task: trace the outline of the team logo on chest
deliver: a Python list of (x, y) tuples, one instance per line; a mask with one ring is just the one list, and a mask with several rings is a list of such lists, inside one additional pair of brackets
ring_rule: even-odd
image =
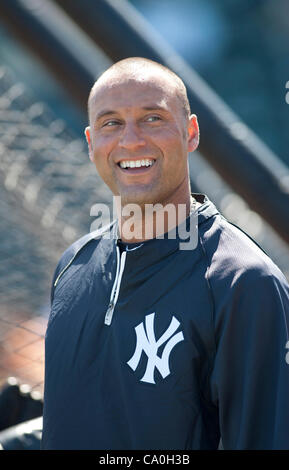
[[(145, 316), (145, 327), (143, 321), (135, 327), (136, 337), (136, 347), (133, 355), (127, 364), (135, 371), (139, 364), (143, 351), (147, 357), (147, 364), (146, 369), (141, 381), (154, 384), (154, 372), (157, 368), (163, 378), (167, 377), (170, 373), (169, 362), (169, 357), (172, 350), (176, 344), (184, 340), (183, 333), (181, 332), (175, 333), (181, 323), (173, 316), (167, 329), (157, 341), (155, 337), (154, 326), (154, 313)], [(166, 342), (161, 357), (158, 356), (158, 349)]]

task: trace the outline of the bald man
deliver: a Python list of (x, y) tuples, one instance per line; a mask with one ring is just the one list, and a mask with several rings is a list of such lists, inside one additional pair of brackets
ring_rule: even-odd
[[(85, 131), (91, 161), (119, 204), (116, 219), (107, 226), (86, 235), (69, 247), (61, 257), (52, 282), (51, 309), (45, 340), (45, 386), (42, 449), (165, 450), (218, 449), (221, 441), (224, 449), (289, 449), (289, 362), (288, 355), (289, 285), (279, 269), (253, 240), (225, 219), (205, 194), (191, 194), (187, 156), (198, 147), (199, 129), (196, 115), (191, 113), (184, 84), (172, 71), (155, 62), (140, 58), (128, 58), (114, 64), (94, 84), (88, 101), (89, 125)], [(184, 232), (195, 242), (186, 247)], [(132, 209), (136, 214), (129, 225)]]

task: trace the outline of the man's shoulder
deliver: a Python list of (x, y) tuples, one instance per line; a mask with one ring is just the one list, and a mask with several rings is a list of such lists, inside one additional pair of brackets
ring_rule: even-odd
[(204, 249), (211, 279), (227, 282), (232, 287), (237, 281), (246, 280), (253, 280), (257, 278), (274, 277), (284, 281), (285, 277), (278, 267), (270, 257), (258, 243), (248, 234), (239, 227), (230, 222), (219, 213), (202, 232), (200, 236)]
[(103, 239), (112, 237), (112, 231), (115, 225), (115, 221), (114, 221), (94, 231), (88, 233), (84, 235), (72, 243), (62, 254), (60, 258), (59, 262), (57, 266), (56, 273), (60, 271), (77, 256), (77, 254), (89, 244), (93, 244), (94, 249)]

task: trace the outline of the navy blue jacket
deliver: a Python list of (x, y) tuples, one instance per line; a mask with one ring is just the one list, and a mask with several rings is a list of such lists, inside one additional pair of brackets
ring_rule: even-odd
[(267, 255), (244, 233), (225, 219), (205, 195), (194, 195), (203, 203), (198, 210), (198, 246), (192, 250), (179, 250), (179, 239), (154, 239), (143, 242), (139, 248), (120, 253), (116, 240), (107, 236), (115, 230), (116, 224), (111, 224), (105, 233), (90, 233), (73, 244), (63, 255), (56, 269), (52, 290), (52, 306), (45, 339), (45, 382), (42, 449), (143, 449), (148, 450), (217, 449), (221, 438), (224, 449), (289, 449), (289, 354), (288, 350), (289, 286), (283, 274)]

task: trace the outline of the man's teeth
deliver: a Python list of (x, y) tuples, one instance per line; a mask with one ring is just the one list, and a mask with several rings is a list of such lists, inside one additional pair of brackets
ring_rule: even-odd
[(144, 167), (148, 167), (153, 165), (154, 164), (154, 160), (144, 159), (140, 160), (130, 161), (121, 161), (120, 163), (120, 167), (123, 168), (127, 168)]

